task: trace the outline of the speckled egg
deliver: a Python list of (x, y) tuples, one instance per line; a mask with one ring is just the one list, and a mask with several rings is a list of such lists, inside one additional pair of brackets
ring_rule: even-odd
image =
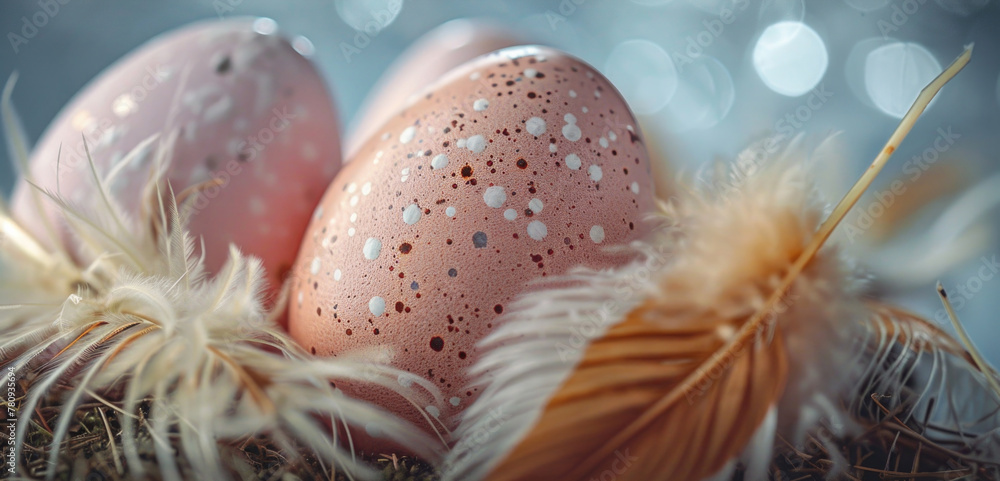
[[(312, 63), (279, 34), (273, 20), (263, 18), (202, 22), (159, 36), (102, 72), (65, 107), (42, 137), (31, 155), (31, 172), (41, 187), (56, 191), (57, 156), (62, 149), (58, 171), (61, 195), (77, 203), (96, 196), (96, 188), (90, 178), (84, 148), (84, 138), (100, 175), (108, 175), (130, 151), (153, 134), (176, 135), (168, 178), (175, 192), (218, 178), (224, 185), (205, 190), (195, 202), (196, 212), (189, 227), (192, 234), (204, 238), (207, 267), (214, 272), (226, 259), (230, 242), (263, 259), (272, 288), (280, 286), (281, 276), (289, 270), (316, 205), (341, 165), (338, 121), (330, 95)], [(142, 187), (147, 180), (156, 149), (153, 143), (120, 169), (108, 187), (127, 211), (137, 217)], [(46, 234), (29, 186), (21, 181), (13, 197), (13, 214), (45, 243), (62, 242), (73, 250), (72, 241), (56, 208), (45, 202), (44, 215), (55, 224), (57, 240)]]
[[(359, 348), (387, 346), (395, 350), (395, 366), (431, 380), (444, 391), (445, 408), (431, 407), (428, 412), (450, 426), (454, 416), (476, 398), (478, 388), (468, 386), (466, 371), (478, 359), (477, 342), (497, 327), (498, 319), (533, 279), (563, 274), (578, 264), (603, 269), (629, 261), (605, 248), (634, 240), (644, 232), (643, 215), (653, 209), (653, 189), (644, 141), (624, 100), (608, 81), (587, 64), (560, 51), (539, 47), (516, 47), (495, 52), (454, 69), (370, 137), (329, 188), (304, 239), (295, 270), (289, 326), (292, 336), (315, 355), (334, 356)], [(371, 391), (356, 393), (418, 423), (424, 423), (402, 399)]]

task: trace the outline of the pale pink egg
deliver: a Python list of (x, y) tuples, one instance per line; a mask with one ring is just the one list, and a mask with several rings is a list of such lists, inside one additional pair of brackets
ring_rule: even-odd
[[(236, 19), (198, 23), (157, 37), (102, 72), (67, 105), (49, 127), (31, 154), (31, 172), (42, 187), (56, 191), (57, 155), (62, 148), (58, 171), (61, 195), (80, 204), (96, 196), (84, 152), (84, 137), (100, 174), (104, 176), (123, 156), (153, 134), (177, 132), (168, 179), (175, 193), (218, 177), (225, 185), (205, 191), (195, 203), (197, 211), (189, 227), (192, 234), (204, 238), (207, 266), (214, 272), (226, 261), (229, 243), (235, 243), (243, 252), (263, 258), (272, 288), (279, 287), (283, 275), (290, 268), (308, 222), (322, 194), (341, 166), (338, 121), (331, 97), (314, 65), (277, 32), (271, 19)], [(127, 211), (137, 217), (141, 190), (148, 177), (155, 150), (152, 146), (123, 167), (109, 187)], [(59, 239), (46, 238), (27, 183), (18, 184), (13, 201), (14, 215), (45, 243), (61, 242), (73, 249), (73, 241), (54, 206), (46, 201), (45, 214), (57, 225)]]
[(398, 57), (370, 91), (358, 112), (349, 133), (345, 138), (345, 160), (349, 160), (363, 144), (370, 137), (392, 116), (396, 114), (412, 101), (414, 96), (451, 70), (474, 58), (500, 49), (525, 43), (524, 37), (508, 29), (485, 20), (463, 18), (450, 21), (439, 26), (420, 37)]
[[(308, 230), (295, 267), (289, 326), (292, 336), (308, 350), (323, 356), (338, 355), (359, 348), (390, 347), (395, 353), (395, 366), (435, 382), (443, 391), (445, 406), (427, 409), (447, 425), (478, 396), (478, 388), (468, 386), (467, 370), (478, 358), (477, 342), (497, 327), (498, 319), (532, 280), (563, 274), (576, 265), (607, 269), (629, 260), (606, 249), (638, 239), (647, 226), (642, 217), (653, 209), (653, 188), (645, 142), (627, 105), (615, 88), (589, 65), (560, 51), (538, 47), (517, 47), (481, 57), (456, 68), (368, 138), (327, 191)], [(425, 424), (405, 400), (376, 391), (354, 392), (418, 423)]]

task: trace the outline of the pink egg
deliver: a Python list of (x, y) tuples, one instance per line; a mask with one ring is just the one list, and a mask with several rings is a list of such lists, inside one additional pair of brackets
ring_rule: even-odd
[(350, 159), (369, 137), (391, 117), (412, 101), (414, 96), (452, 69), (479, 56), (504, 48), (524, 43), (524, 37), (503, 27), (484, 20), (463, 18), (450, 21), (437, 27), (420, 37), (397, 58), (372, 89), (360, 108), (349, 134), (345, 139), (345, 160)]
[[(652, 210), (654, 195), (645, 143), (623, 98), (605, 78), (584, 62), (549, 48), (519, 46), (482, 57), (456, 68), (363, 142), (355, 156), (328, 189), (307, 232), (296, 264), (289, 323), (291, 335), (308, 350), (327, 357), (360, 348), (389, 347), (395, 352), (395, 366), (432, 381), (444, 391), (445, 407), (427, 409), (447, 424), (477, 397), (478, 388), (468, 386), (467, 370), (478, 358), (477, 342), (497, 327), (498, 319), (532, 280), (563, 274), (576, 265), (607, 269), (629, 260), (606, 249), (637, 239), (644, 231), (643, 215)], [(375, 391), (356, 393), (414, 421), (425, 423), (404, 400)]]
[[(84, 137), (100, 175), (104, 177), (123, 156), (153, 134), (177, 132), (168, 179), (175, 193), (218, 177), (224, 185), (206, 190), (195, 202), (196, 212), (189, 227), (192, 234), (204, 238), (207, 267), (214, 272), (225, 262), (230, 242), (264, 261), (272, 288), (277, 288), (291, 265), (309, 220), (324, 190), (341, 166), (338, 122), (331, 97), (313, 64), (297, 52), (287, 40), (276, 34), (274, 22), (269, 19), (239, 19), (198, 23), (157, 37), (102, 72), (63, 109), (37, 144), (31, 156), (31, 172), (42, 187), (56, 191), (57, 155), (62, 148), (58, 172), (62, 196), (81, 204), (97, 195), (84, 154)], [(109, 187), (129, 213), (137, 217), (142, 188), (148, 178), (155, 151), (155, 144), (122, 168)], [(27, 183), (18, 184), (13, 199), (13, 214), (45, 243), (62, 242), (73, 251), (73, 241), (53, 204), (45, 202), (44, 213), (57, 227), (59, 239), (47, 238)]]

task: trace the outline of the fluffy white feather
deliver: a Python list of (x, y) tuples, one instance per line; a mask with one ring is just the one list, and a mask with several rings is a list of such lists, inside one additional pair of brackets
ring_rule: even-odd
[[(302, 446), (325, 462), (356, 477), (372, 474), (354, 457), (350, 431), (374, 425), (396, 442), (434, 460), (438, 444), (415, 428), (371, 405), (348, 397), (330, 383), (344, 381), (388, 388), (422, 406), (440, 403), (435, 386), (422, 380), (405, 390), (396, 381), (401, 373), (387, 366), (389, 353), (381, 352), (356, 358), (320, 359), (306, 354), (272, 321), (284, 304), (269, 313), (264, 306), (264, 278), (261, 263), (231, 247), (228, 261), (218, 274), (209, 276), (196, 252), (195, 241), (185, 232), (190, 192), (176, 194), (161, 180), (169, 161), (172, 136), (149, 139), (136, 149), (156, 148), (158, 153), (145, 193), (141, 219), (128, 218), (105, 186), (114, 169), (102, 177), (91, 162), (89, 174), (98, 195), (82, 204), (72, 205), (55, 192), (37, 191), (39, 201), (52, 202), (63, 210), (78, 248), (72, 253), (45, 250), (4, 210), (0, 212), (3, 240), (0, 252), (0, 366), (34, 378), (18, 411), (29, 414), (55, 391), (62, 394), (62, 405), (54, 426), (49, 461), (56, 466), (77, 405), (96, 396), (114, 400), (122, 409), (125, 468), (135, 479), (145, 475), (137, 440), (140, 425), (154, 437), (159, 477), (177, 481), (190, 471), (205, 479), (226, 479), (234, 472), (231, 460), (220, 454), (220, 444), (266, 434), (292, 458)], [(3, 113), (12, 150), (21, 165), (26, 164), (26, 144), (9, 101), (10, 84), (4, 95)], [(32, 415), (24, 415), (17, 424), (15, 447), (20, 458)]]

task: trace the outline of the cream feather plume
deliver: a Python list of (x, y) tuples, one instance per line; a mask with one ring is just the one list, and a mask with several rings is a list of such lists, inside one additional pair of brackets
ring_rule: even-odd
[[(865, 175), (826, 218), (795, 143), (779, 158), (755, 165), (753, 148), (735, 170), (718, 172), (709, 187), (691, 187), (666, 204), (657, 218), (662, 227), (644, 242), (630, 247), (641, 259), (624, 268), (603, 272), (581, 271), (558, 281), (570, 286), (534, 289), (515, 305), (501, 328), (483, 342), (488, 351), (474, 369), (483, 394), (464, 414), (455, 446), (444, 464), (445, 480), (606, 479), (609, 472), (617, 480), (676, 480), (729, 479), (739, 467), (745, 480), (766, 479), (779, 439), (800, 446), (808, 437), (833, 446), (834, 438), (857, 433), (900, 412), (871, 410), (872, 392), (891, 395), (892, 405), (920, 417), (920, 427), (937, 429), (977, 420), (976, 429), (922, 434), (965, 452), (996, 453), (1000, 403), (988, 382), (995, 372), (976, 367), (960, 343), (910, 314), (861, 299), (862, 279), (846, 256), (825, 241), (881, 169), (935, 93), (968, 62), (972, 47), (925, 90)], [(847, 468), (844, 459), (831, 459), (830, 475)], [(952, 389), (961, 387), (964, 399), (956, 400)], [(943, 374), (946, 367), (960, 375)]]
[[(74, 252), (47, 251), (11, 217), (5, 206), (0, 214), (3, 239), (0, 272), (0, 366), (32, 379), (18, 409), (21, 414), (16, 427), (16, 455), (20, 458), (33, 412), (42, 400), (54, 392), (62, 393), (61, 413), (53, 426), (47, 475), (51, 480), (76, 407), (88, 399), (113, 400), (120, 414), (125, 465), (118, 467), (135, 479), (147, 475), (138, 448), (140, 428), (153, 438), (159, 478), (178, 480), (193, 474), (204, 479), (228, 479), (233, 473), (231, 463), (220, 454), (220, 443), (230, 443), (265, 434), (291, 458), (302, 448), (354, 478), (373, 474), (353, 454), (351, 431), (375, 424), (390, 439), (434, 460), (436, 443), (419, 430), (367, 403), (347, 397), (330, 383), (342, 381), (386, 387), (413, 400), (417, 407), (441, 402), (432, 383), (418, 380), (411, 390), (403, 390), (397, 381), (401, 372), (388, 367), (389, 352), (322, 359), (308, 355), (273, 322), (283, 304), (268, 312), (265, 307), (262, 263), (231, 248), (228, 261), (218, 274), (209, 276), (185, 227), (195, 190), (174, 194), (162, 179), (170, 160), (172, 136), (148, 139), (132, 153), (155, 147), (157, 154), (144, 195), (140, 218), (129, 218), (106, 187), (114, 168), (102, 177), (91, 162), (88, 173), (98, 195), (82, 204), (71, 204), (56, 192), (36, 191), (38, 202), (54, 202), (64, 213), (78, 249)], [(9, 99), (13, 81), (5, 89), (2, 108), (9, 143), (23, 175), (27, 175), (27, 144)]]

